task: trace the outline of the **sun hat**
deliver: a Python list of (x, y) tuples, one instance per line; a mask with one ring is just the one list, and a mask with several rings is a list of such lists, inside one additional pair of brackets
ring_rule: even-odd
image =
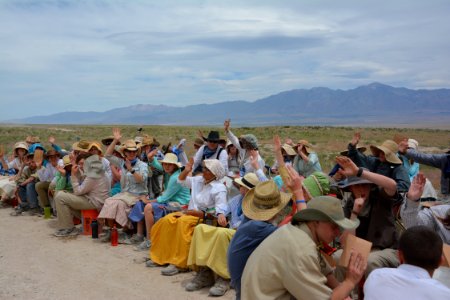
[(84, 168), (84, 173), (86, 177), (95, 178), (101, 178), (105, 172), (103, 166), (102, 162), (99, 157), (98, 155), (92, 155), (86, 159), (84, 163), (83, 170)]
[(77, 142), (75, 142), (72, 146), (72, 150), (77, 151), (83, 152), (87, 153), (89, 151), (90, 143), (89, 141), (85, 140), (81, 140)]
[(337, 185), (338, 188), (346, 190), (351, 186), (355, 185), (370, 184), (374, 184), (370, 181), (359, 177), (353, 176), (352, 176), (338, 182)]
[(300, 144), (303, 145), (306, 152), (306, 153), (310, 154), (309, 153), (308, 149), (312, 148), (312, 145), (306, 140), (302, 139), (297, 142), (297, 144), (292, 148), (297, 151), (298, 151), (298, 147)]
[(210, 131), (207, 138), (207, 141), (212, 142), (219, 142), (220, 140), (220, 136), (218, 131)]
[(245, 144), (252, 146), (250, 147), (256, 150), (258, 149), (258, 141), (255, 135), (251, 134), (245, 134), (240, 136), (239, 140), (242, 144), (243, 145), (240, 147), (244, 148)]
[(130, 140), (125, 141), (125, 142), (122, 146), (122, 150), (125, 151), (125, 150), (130, 151), (138, 151), (139, 147), (136, 143), (135, 141), (130, 139)]
[(169, 164), (173, 164), (180, 168), (182, 167), (182, 165), (179, 161), (178, 163), (178, 158), (175, 154), (171, 153), (167, 153), (164, 157), (164, 159), (160, 161), (161, 165), (163, 163)]
[(276, 184), (273, 180), (263, 182), (259, 183), (256, 187), (247, 192), (242, 202), (242, 209), (246, 217), (255, 220), (266, 221), (271, 219), (287, 205), (293, 195), (289, 193), (280, 192)]
[(62, 159), (63, 163), (63, 166), (66, 167), (72, 165), (72, 163), (69, 155), (65, 155)]
[[(108, 146), (113, 142), (114, 138), (113, 136), (109, 136), (101, 140), (101, 143), (106, 146)], [(120, 144), (120, 141), (119, 142)]]
[(123, 159), (124, 157), (122, 146), (116, 145), (114, 148), (114, 152), (120, 153), (119, 154)]
[(60, 157), (60, 153), (53, 149), (49, 149), (51, 150), (47, 151), (46, 156), (45, 154), (46, 158), (50, 158), (48, 157), (53, 156)]
[(141, 142), (141, 147), (146, 146), (152, 146), (155, 142), (156, 141), (153, 137), (146, 135), (144, 136), (143, 137), (143, 138)]
[(357, 228), (359, 224), (359, 220), (357, 219), (353, 221), (345, 217), (340, 200), (334, 197), (328, 196), (319, 196), (314, 198), (307, 203), (307, 208), (299, 211), (293, 216), (292, 223), (295, 225), (301, 222), (312, 221), (328, 221), (337, 224), (340, 228), (345, 230)]
[(393, 164), (402, 164), (402, 162), (396, 153), (398, 152), (398, 144), (391, 140), (386, 140), (379, 146), (371, 145), (370, 148), (374, 156), (378, 157), (380, 152), (380, 151), (384, 153), (387, 161)]
[(216, 180), (221, 180), (225, 175), (225, 170), (219, 160), (215, 159), (206, 159), (202, 162), (204, 162), (204, 166), (214, 174), (216, 178)]
[[(367, 148), (363, 146), (360, 146), (356, 147), (356, 150), (359, 152), (364, 153), (367, 149)], [(348, 156), (348, 150), (343, 150), (345, 151), (341, 151), (340, 154), (340, 155), (344, 156)]]
[(141, 136), (136, 136), (134, 140), (135, 143), (138, 144), (142, 143), (142, 142), (144, 138)]
[(282, 147), (283, 148), (287, 155), (294, 156), (296, 155), (296, 152), (292, 146), (288, 144), (283, 144)]
[(194, 141), (194, 145), (195, 145), (199, 147), (203, 146), (204, 145), (204, 141), (200, 138), (196, 138)]
[(234, 182), (246, 188), (251, 189), (258, 185), (260, 181), (259, 180), (256, 174), (249, 172), (242, 177), (234, 179)]
[(27, 151), (28, 153), (28, 148), (29, 148), (27, 144), (25, 142), (21, 141), (14, 144), (14, 151), (17, 155), (17, 149), (23, 149)]
[(40, 143), (40, 138), (37, 136), (27, 136), (26, 140), (25, 142), (30, 144), (39, 143)]
[(305, 189), (307, 193), (309, 193), (310, 198), (311, 198), (328, 194), (330, 190), (330, 182), (327, 175), (321, 172), (314, 172), (314, 173), (310, 175), (304, 179), (302, 184)]
[(417, 140), (413, 139), (408, 139), (408, 148), (410, 148), (417, 151), (418, 150), (418, 146), (419, 144)]
[(103, 153), (103, 152), (101, 144), (96, 141), (92, 141), (94, 142), (91, 142), (88, 148), (88, 152), (89, 151), (94, 147), (96, 148), (101, 152), (99, 153)]

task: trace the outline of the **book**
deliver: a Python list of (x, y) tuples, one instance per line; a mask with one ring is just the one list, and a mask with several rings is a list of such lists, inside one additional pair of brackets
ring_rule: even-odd
[(371, 251), (372, 243), (363, 239), (362, 239), (350, 234), (347, 234), (345, 243), (345, 247), (339, 261), (339, 265), (342, 266), (347, 267), (349, 262), (350, 256), (352, 249), (357, 252), (361, 254), (366, 262)]

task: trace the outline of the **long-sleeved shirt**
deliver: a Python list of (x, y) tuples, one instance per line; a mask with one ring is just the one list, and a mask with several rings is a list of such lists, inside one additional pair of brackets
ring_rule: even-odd
[(51, 163), (47, 163), (46, 166), (42, 166), (37, 172), (38, 177), (41, 182), (51, 182), (54, 178), (57, 172), (58, 172), (56, 168)]
[(450, 244), (450, 230), (446, 228), (442, 222), (438, 218), (444, 219), (447, 213), (450, 209), (450, 204), (432, 206), (431, 208), (424, 208), (421, 206), (419, 201), (414, 201), (407, 199), (404, 203), (401, 208), (401, 216), (402, 220), (407, 228), (420, 225), (426, 226), (436, 232), (442, 239), (445, 243)]
[[(241, 177), (250, 172), (255, 172), (254, 168), (251, 166), (250, 153), (246, 150), (240, 146), (239, 139), (230, 131), (232, 130), (228, 130), (226, 133), (227, 138), (229, 139), (234, 146), (238, 149), (240, 158), (240, 175)], [(265, 166), (265, 162), (262, 158), (258, 152), (258, 163), (260, 168), (263, 169)]]
[(191, 189), (191, 199), (189, 202), (188, 210), (202, 210), (210, 212), (214, 212), (217, 214), (226, 214), (227, 208), (227, 191), (226, 187), (221, 181), (215, 180), (205, 185), (204, 177), (198, 176), (192, 177), (188, 176), (186, 180), (182, 181), (178, 178), (178, 182), (183, 186)]
[(147, 164), (143, 162), (138, 159), (134, 166), (132, 166), (132, 170), (133, 170), (142, 176), (142, 181), (138, 183), (135, 179), (134, 175), (126, 169), (124, 160), (117, 157), (111, 155), (106, 157), (110, 162), (117, 166), (120, 166), (122, 171), (121, 174), (121, 192), (128, 192), (137, 195), (144, 195), (148, 193), (147, 183), (148, 173), (148, 168)]
[[(190, 192), (189, 188), (187, 188), (178, 183), (178, 177), (181, 172), (180, 168), (172, 174), (164, 173), (163, 178), (163, 182), (164, 190), (162, 194), (156, 199), (158, 203), (164, 203), (176, 201), (182, 205), (187, 205), (190, 200)], [(151, 167), (152, 166), (161, 171), (163, 171), (163, 169), (160, 162), (155, 157), (151, 163)]]
[(307, 162), (300, 157), (300, 155), (296, 155), (293, 161), (292, 165), (295, 170), (301, 175), (305, 177), (307, 177), (313, 173), (317, 171), (322, 172), (322, 169), (317, 154), (313, 152), (312, 152), (308, 154), (308, 162)]

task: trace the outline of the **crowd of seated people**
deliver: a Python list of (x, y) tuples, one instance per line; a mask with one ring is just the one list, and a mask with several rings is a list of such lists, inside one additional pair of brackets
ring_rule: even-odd
[[(119, 128), (112, 128), (112, 135), (98, 142), (87, 137), (72, 144), (72, 148), (65, 151), (52, 135), (48, 139), (49, 148), (34, 135), (15, 143), (11, 149), (0, 146), (0, 207), (11, 208), (10, 216), (42, 216), (48, 210), (57, 221), (56, 237), (62, 239), (79, 235), (81, 230), (75, 221), (81, 219), (83, 210), (96, 210), (101, 231), (100, 242), (111, 242), (113, 229), (118, 228), (118, 244), (133, 245), (134, 250), (147, 252), (146, 267), (161, 268), (161, 275), (172, 276), (182, 272), (193, 271), (192, 279), (182, 285), (188, 293), (208, 287), (210, 296), (219, 297), (227, 293), (234, 293), (236, 299), (363, 299), (447, 299), (450, 294), (450, 257), (445, 258), (443, 248), (450, 247), (450, 151), (440, 154), (428, 154), (419, 151), (418, 142), (412, 139), (386, 140), (378, 145), (360, 146), (361, 134), (356, 132), (348, 143), (348, 148), (335, 158), (335, 166), (329, 174), (323, 173), (316, 147), (303, 138), (294, 144), (288, 136), (282, 144), (280, 136), (274, 136), (272, 145), (275, 162), (269, 169), (260, 151), (261, 143), (253, 133), (247, 133), (237, 136), (232, 132), (230, 120), (225, 120), (223, 131), (213, 130), (201, 138), (183, 139), (172, 146), (161, 147), (154, 137), (146, 135), (124, 138)], [(441, 170), (440, 193), (435, 192), (431, 184), (419, 170), (421, 163)], [(371, 243), (368, 252), (349, 242), (351, 237)], [(186, 144), (196, 149), (192, 156), (186, 153)]]

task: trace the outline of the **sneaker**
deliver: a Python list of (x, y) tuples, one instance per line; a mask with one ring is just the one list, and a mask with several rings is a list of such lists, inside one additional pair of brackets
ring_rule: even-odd
[(22, 208), (23, 207), (18, 206), (14, 211), (9, 214), (12, 216), (21, 216), (25, 213), (23, 212), (26, 212), (26, 209)]
[(134, 245), (142, 243), (144, 240), (144, 236), (142, 235), (135, 234), (130, 238), (126, 238), (128, 239), (124, 240), (123, 244)]
[(75, 227), (67, 229), (62, 229), (55, 232), (54, 235), (54, 236), (58, 237), (62, 237), (77, 236), (79, 234), (79, 230)]
[(186, 288), (185, 286), (186, 291), (196, 291), (202, 289), (202, 288), (212, 286), (214, 283), (214, 275), (212, 271), (208, 268), (201, 268), (194, 278), (188, 284), (187, 282)]
[(118, 243), (121, 244), (127, 244), (129, 239), (129, 237), (127, 233), (122, 230), (124, 229), (118, 229)]
[(150, 249), (151, 245), (151, 241), (149, 239), (145, 238), (144, 239), (140, 244), (135, 247), (134, 248), (135, 251), (148, 251)]
[(167, 267), (162, 270), (161, 269), (161, 274), (165, 276), (172, 276), (177, 274), (181, 272), (187, 272), (187, 269), (185, 269), (179, 268), (172, 264), (169, 264)]
[(209, 293), (210, 296), (218, 296), (216, 297), (222, 296), (229, 290), (230, 286), (229, 280), (227, 280), (219, 276), (218, 276), (216, 280), (214, 285), (210, 288)]
[(103, 243), (110, 242), (111, 240), (111, 231), (110, 227), (106, 227), (106, 226), (102, 228), (102, 233), (99, 238), (99, 241)]

